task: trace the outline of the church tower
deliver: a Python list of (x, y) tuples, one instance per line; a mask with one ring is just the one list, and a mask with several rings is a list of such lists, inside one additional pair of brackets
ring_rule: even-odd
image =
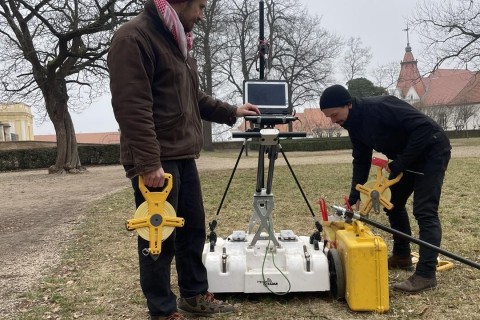
[(419, 71), (417, 65), (417, 60), (415, 60), (410, 46), (409, 39), (409, 30), (408, 26), (404, 30), (407, 34), (407, 47), (406, 45), (403, 61), (401, 61), (401, 68), (397, 82), (395, 93), (396, 96), (410, 103), (414, 103), (419, 102), (421, 98), (426, 92), (426, 88)]

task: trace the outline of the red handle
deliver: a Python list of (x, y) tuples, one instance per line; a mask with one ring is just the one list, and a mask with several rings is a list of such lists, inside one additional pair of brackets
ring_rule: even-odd
[(350, 212), (353, 212), (352, 208), (348, 200), (348, 198), (349, 197), (345, 196), (344, 195), (345, 205)]
[(328, 221), (328, 216), (326, 202), (324, 198), (320, 198), (318, 202), (322, 216), (323, 221)]
[(371, 164), (379, 167), (384, 168), (387, 166), (388, 162), (389, 161), (384, 159), (373, 157), (371, 163)]

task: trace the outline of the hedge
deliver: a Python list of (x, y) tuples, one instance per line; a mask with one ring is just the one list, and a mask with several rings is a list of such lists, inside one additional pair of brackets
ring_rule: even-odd
[[(47, 168), (54, 164), (56, 159), (56, 148), (37, 148), (33, 149), (9, 150), (0, 150), (0, 172), (5, 171), (31, 169)], [(120, 148), (118, 144), (99, 145), (79, 145), (78, 148), (79, 155), (82, 165), (104, 165), (119, 164), (119, 160)]]
[[(4, 150), (0, 150), (0, 171), (47, 168), (55, 163), (56, 155), (56, 147), (41, 147), (43, 148), (22, 149)], [(330, 138), (287, 139), (283, 139), (279, 142), (285, 152), (292, 151), (313, 151), (340, 150), (351, 149), (351, 143), (349, 137), (332, 137)], [(78, 149), (80, 160), (82, 164), (87, 166), (96, 165), (108, 165), (119, 164), (120, 148), (118, 144), (103, 144), (87, 145), (79, 144)], [(480, 137), (480, 130), (470, 130), (466, 131), (447, 131), (447, 135), (452, 139), (457, 138), (476, 137)], [(217, 149), (236, 149), (240, 147), (242, 142), (236, 141), (222, 143)], [(251, 150), (258, 150), (259, 146), (259, 141), (249, 141), (247, 147)], [(215, 150), (217, 148), (214, 143)]]

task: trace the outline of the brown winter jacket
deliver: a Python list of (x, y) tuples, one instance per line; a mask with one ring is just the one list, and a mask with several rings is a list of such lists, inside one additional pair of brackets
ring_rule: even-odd
[(156, 10), (152, 0), (148, 0), (142, 13), (120, 27), (113, 37), (107, 60), (110, 76), (110, 85), (114, 115), (120, 127), (121, 163), (135, 167), (126, 174), (131, 177), (161, 168), (161, 160), (197, 158), (203, 145), (202, 126), (201, 119), (232, 125), (236, 122), (235, 107), (206, 95), (199, 90), (198, 76), (195, 61), (190, 58), (186, 61)]

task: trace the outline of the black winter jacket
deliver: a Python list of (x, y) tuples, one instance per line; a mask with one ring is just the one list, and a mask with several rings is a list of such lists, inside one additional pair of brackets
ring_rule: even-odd
[(377, 96), (363, 98), (353, 98), (352, 107), (346, 120), (342, 126), (348, 131), (353, 147), (352, 153), (353, 159), (353, 168), (352, 183), (349, 201), (353, 205), (359, 198), (359, 192), (354, 188), (358, 183), (362, 184), (367, 181), (371, 164), (373, 150), (384, 154), (392, 161), (389, 165), (392, 177), (409, 168), (422, 158), (423, 154), (434, 149), (439, 151), (451, 149), (449, 140), (444, 131), (436, 122), (406, 102), (392, 96)]

